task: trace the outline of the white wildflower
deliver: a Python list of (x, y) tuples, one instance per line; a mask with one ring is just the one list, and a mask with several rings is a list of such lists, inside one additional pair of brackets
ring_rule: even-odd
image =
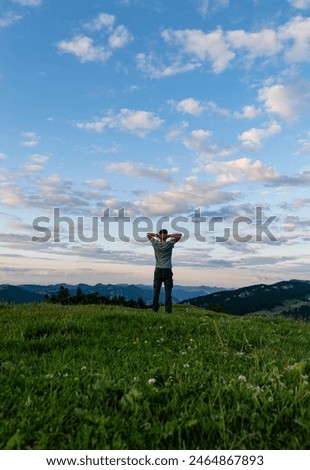
[(245, 376), (243, 375), (239, 375), (238, 380), (241, 382), (247, 382), (247, 380)]
[(254, 392), (258, 393), (262, 393), (263, 391), (263, 389), (259, 386), (255, 386), (251, 384), (247, 384), (247, 389)]
[(297, 371), (302, 372), (304, 368), (305, 363), (303, 362), (305, 361), (300, 361), (302, 362), (297, 362), (293, 364), (287, 366), (286, 369), (286, 370), (291, 371)]
[(29, 397), (31, 396), (28, 396), (26, 401), (25, 404), (27, 407), (31, 406), (32, 402), (31, 398)]
[(148, 380), (148, 384), (153, 385), (155, 384), (156, 380), (155, 378), (151, 378)]

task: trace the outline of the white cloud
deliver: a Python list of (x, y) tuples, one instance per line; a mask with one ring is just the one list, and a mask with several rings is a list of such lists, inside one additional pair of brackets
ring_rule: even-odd
[(151, 166), (147, 167), (141, 164), (138, 164), (134, 162), (129, 161), (125, 162), (119, 162), (108, 165), (107, 170), (111, 172), (115, 172), (124, 174), (128, 176), (137, 177), (148, 178), (152, 178), (163, 181), (168, 181), (168, 182), (172, 180), (172, 174), (176, 173), (179, 171), (177, 167), (167, 168), (169, 169), (160, 168), (156, 168)]
[(198, 116), (205, 112), (212, 114), (216, 114), (221, 116), (233, 118), (238, 119), (254, 119), (260, 115), (261, 115), (261, 110), (252, 105), (248, 105), (243, 107), (241, 111), (232, 112), (227, 109), (219, 107), (217, 104), (212, 101), (204, 102), (197, 100), (193, 98), (187, 98), (178, 102), (169, 99), (168, 103), (172, 105), (179, 112), (184, 114), (188, 114)]
[(29, 164), (24, 165), (23, 169), (28, 173), (31, 173), (38, 172), (43, 170), (43, 166), (41, 165), (36, 164), (32, 163), (27, 163)]
[[(138, 67), (147, 73), (153, 78), (159, 78), (189, 71), (197, 67), (201, 67), (204, 62), (210, 61), (213, 72), (219, 74), (229, 67), (233, 61), (237, 57), (246, 61), (248, 65), (258, 58), (268, 59), (280, 54), (290, 63), (309, 61), (310, 57), (310, 19), (297, 16), (278, 28), (264, 28), (259, 31), (231, 30), (226, 32), (220, 27), (212, 31), (206, 32), (196, 29), (175, 30), (169, 29), (162, 30), (161, 38), (176, 51), (168, 58), (170, 65), (163, 65), (159, 58), (151, 54), (139, 53), (136, 58)], [(201, 2), (201, 8), (207, 12), (209, 2)]]
[(112, 54), (112, 52), (103, 46), (95, 46), (93, 39), (87, 36), (76, 36), (71, 40), (63, 40), (57, 43), (58, 50), (62, 53), (69, 53), (76, 56), (79, 60), (82, 63), (94, 61), (101, 61), (103, 62), (109, 59)]
[(16, 182), (0, 182), (0, 186), (1, 202), (3, 205), (12, 206), (20, 206), (24, 204), (24, 196), (21, 189)]
[(23, 169), (28, 173), (38, 172), (44, 170), (43, 163), (46, 163), (49, 159), (49, 157), (45, 155), (41, 154), (33, 154), (30, 158), (30, 162), (23, 166)]
[(219, 107), (217, 104), (212, 101), (210, 101), (203, 104), (203, 105), (206, 111), (212, 114), (215, 114), (226, 117), (230, 117), (231, 114), (229, 110), (224, 108)]
[(132, 41), (133, 41), (133, 37), (129, 32), (125, 26), (121, 25), (117, 26), (109, 38), (109, 46), (113, 49), (119, 48), (123, 47)]
[(0, 28), (2, 28), (9, 27), (22, 19), (22, 16), (13, 12), (5, 12), (0, 19)]
[(49, 175), (36, 180), (36, 185), (25, 199), (26, 203), (32, 207), (40, 207), (44, 208), (49, 207), (60, 207), (63, 212), (70, 210), (73, 213), (82, 213), (85, 208), (89, 210), (92, 196), (97, 197), (97, 193), (93, 194), (83, 191), (80, 187), (76, 187), (73, 181), (60, 177), (57, 175)]
[(197, 0), (197, 6), (199, 14), (203, 17), (207, 16), (207, 15), (209, 11), (209, 0)]
[(41, 154), (33, 154), (31, 157), (31, 161), (32, 163), (36, 163), (41, 164), (47, 162), (49, 159), (49, 157), (45, 155)]
[(282, 49), (282, 45), (279, 40), (277, 36), (276, 31), (269, 29), (264, 29), (260, 31), (252, 33), (241, 30), (227, 31), (227, 38), (230, 45), (236, 49), (243, 48), (248, 50), (248, 54), (250, 59), (262, 56), (271, 56), (276, 54)]
[(187, 63), (183, 63), (180, 59), (173, 59), (169, 65), (164, 65), (160, 58), (150, 54), (140, 53), (136, 55), (136, 60), (137, 68), (145, 74), (151, 78), (161, 78), (173, 76), (178, 74), (183, 73), (189, 72), (201, 66), (201, 64), (196, 61)]
[(174, 126), (169, 129), (166, 135), (167, 140), (170, 142), (178, 140), (182, 135), (184, 135), (185, 130), (187, 129), (189, 125), (187, 122), (184, 121)]
[(168, 44), (180, 47), (183, 53), (190, 55), (194, 55), (197, 59), (204, 61), (208, 59), (212, 61), (212, 68), (215, 73), (219, 73), (226, 69), (230, 62), (235, 57), (235, 53), (230, 50), (222, 30), (219, 28), (209, 33), (205, 33), (200, 30), (169, 30), (167, 29), (162, 32), (162, 37)]
[(306, 139), (300, 139), (298, 143), (299, 143), (299, 149), (297, 153), (299, 155), (305, 155), (310, 156), (310, 133), (308, 133), (308, 138)]
[(164, 121), (151, 112), (140, 110), (131, 110), (123, 107), (117, 115), (109, 115), (97, 120), (84, 123), (79, 122), (75, 124), (78, 129), (90, 130), (101, 133), (105, 127), (116, 128), (128, 131), (139, 136), (143, 136), (149, 132), (158, 128)]
[(13, 2), (14, 3), (19, 4), (23, 6), (40, 6), (42, 4), (42, 0), (12, 0)]
[(310, 198), (304, 198), (300, 199), (296, 199), (292, 201), (292, 207), (296, 209), (298, 209), (310, 206)]
[(132, 110), (124, 108), (122, 109), (117, 117), (117, 126), (126, 129), (131, 132), (141, 136), (145, 135), (146, 133), (159, 127), (164, 121), (159, 118), (154, 113), (140, 110)]
[(21, 145), (25, 147), (34, 147), (38, 145), (39, 143), (39, 136), (34, 132), (22, 132), (23, 141), (22, 141)]
[(270, 182), (271, 186), (275, 186), (278, 188), (282, 186), (283, 187), (299, 187), (303, 186), (308, 187), (310, 183), (310, 171), (305, 170), (293, 176), (281, 175), (276, 179), (275, 180)]
[(305, 18), (298, 16), (293, 18), (286, 24), (279, 28), (278, 34), (280, 39), (284, 42), (288, 41), (293, 42), (290, 48), (287, 48), (285, 52), (285, 59), (290, 63), (296, 63), (310, 60), (310, 18)]
[(58, 50), (62, 53), (69, 53), (75, 55), (81, 63), (95, 61), (104, 62), (110, 58), (114, 50), (121, 48), (133, 41), (133, 37), (124, 25), (114, 26), (115, 18), (112, 14), (100, 13), (95, 19), (83, 25), (84, 28), (95, 33), (104, 29), (106, 29), (107, 37), (107, 44), (95, 45), (95, 41), (93, 38), (86, 35), (76, 35), (72, 40), (62, 40), (57, 43)]
[(225, 184), (235, 183), (242, 180), (254, 182), (261, 182), (272, 181), (279, 176), (275, 169), (270, 166), (263, 163), (259, 160), (253, 161), (246, 157), (225, 162), (214, 162), (210, 163), (205, 166), (205, 171), (212, 173), (219, 173), (217, 179), (218, 183)]
[(115, 16), (113, 15), (108, 14), (104, 13), (100, 13), (95, 19), (90, 22), (84, 24), (84, 27), (92, 31), (98, 31), (104, 28), (112, 29), (111, 28), (115, 21)]
[(188, 98), (176, 103), (176, 110), (182, 113), (186, 113), (197, 116), (201, 114), (204, 110), (204, 108), (200, 101), (196, 100), (192, 98)]
[(254, 119), (260, 115), (261, 115), (261, 110), (252, 105), (248, 105), (243, 107), (241, 112), (237, 111), (234, 112), (233, 115), (236, 119)]
[(229, 5), (229, 0), (196, 0), (197, 5), (197, 9), (199, 13), (203, 18), (207, 16), (211, 11), (216, 11), (226, 7)]
[(189, 133), (182, 141), (183, 145), (188, 149), (197, 154), (196, 162), (197, 166), (191, 170), (195, 173), (199, 172), (210, 159), (214, 157), (221, 158), (227, 157), (234, 153), (235, 149), (229, 146), (219, 147), (212, 139), (213, 132), (208, 130), (198, 129)]
[(288, 1), (294, 8), (298, 9), (305, 10), (309, 8), (310, 8), (310, 0), (288, 0)]
[(51, 175), (45, 177), (40, 180), (40, 184), (45, 185), (51, 187), (58, 185), (62, 181), (60, 177), (56, 175)]
[(191, 132), (186, 138), (183, 142), (185, 147), (200, 154), (212, 153), (213, 145), (211, 142), (212, 131), (200, 129)]
[(307, 142), (303, 142), (303, 143), (298, 153), (301, 155), (306, 155), (310, 156), (310, 140)]
[(86, 184), (94, 188), (99, 189), (105, 189), (109, 187), (108, 183), (106, 180), (99, 178), (98, 179), (88, 180), (86, 180)]
[(197, 166), (192, 169), (192, 173), (197, 173), (204, 169), (206, 163), (210, 162), (214, 157), (219, 158), (225, 158), (231, 155), (235, 152), (234, 148), (230, 146), (225, 146), (221, 147), (212, 140), (212, 131), (200, 129), (191, 132), (184, 138), (182, 142), (185, 147), (193, 152), (197, 153), (196, 164)]
[(244, 146), (254, 149), (261, 146), (264, 139), (268, 138), (273, 136), (281, 131), (281, 126), (275, 121), (270, 123), (264, 128), (252, 128), (240, 134), (238, 137)]
[(85, 122), (79, 122), (75, 123), (75, 127), (79, 129), (87, 130), (88, 131), (92, 131), (100, 133), (104, 131), (105, 127), (112, 127), (111, 122), (114, 120), (110, 117), (102, 117), (104, 118), (97, 119), (93, 121)]
[(137, 211), (148, 216), (161, 215), (172, 215), (192, 211), (197, 207), (202, 207), (206, 205), (222, 203), (234, 200), (236, 196), (235, 194), (222, 191), (215, 185), (207, 181), (200, 180), (193, 175), (179, 182), (177, 186), (173, 186), (168, 190), (153, 194), (146, 195), (142, 200), (134, 202)]
[(227, 42), (233, 49), (247, 49), (247, 59), (252, 60), (259, 57), (270, 57), (283, 52), (285, 60), (290, 63), (296, 63), (310, 60), (310, 18), (304, 18), (301, 16), (296, 16), (283, 25), (276, 29), (265, 29), (255, 32), (249, 32), (242, 30), (233, 30), (226, 33)]
[(263, 102), (268, 113), (277, 114), (283, 118), (288, 120), (296, 118), (305, 111), (308, 112), (310, 107), (310, 82), (306, 82), (298, 81), (293, 84), (285, 85), (279, 84), (263, 87), (259, 92), (258, 100)]
[(7, 158), (6, 154), (5, 154), (1, 152), (0, 153), (0, 160), (5, 160)]
[(92, 144), (90, 148), (90, 152), (96, 154), (102, 154), (102, 155), (106, 154), (110, 155), (119, 153), (121, 149), (121, 147), (118, 143), (114, 142), (112, 142), (110, 146), (107, 146), (107, 147), (95, 144)]

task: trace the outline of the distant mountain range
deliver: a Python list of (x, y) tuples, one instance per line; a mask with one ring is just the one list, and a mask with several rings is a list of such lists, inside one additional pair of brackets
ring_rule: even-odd
[[(302, 280), (289, 280), (269, 285), (265, 284), (259, 284), (231, 290), (218, 287), (202, 286), (185, 286), (175, 285), (173, 291), (173, 302), (194, 305), (202, 308), (226, 312), (233, 315), (262, 314), (281, 314), (310, 320), (310, 281)], [(76, 294), (79, 287), (84, 294), (97, 293), (107, 298), (122, 297), (126, 300), (132, 300), (136, 301), (140, 298), (149, 306), (152, 302), (152, 286), (140, 284), (105, 284), (99, 283), (93, 286), (86, 284), (73, 285), (64, 283), (63, 284), (41, 285), (27, 284), (16, 286), (8, 284), (0, 285), (0, 303), (30, 303), (43, 301), (47, 295), (51, 296), (58, 293), (61, 286), (67, 289), (72, 297)], [(164, 304), (164, 288), (162, 288), (160, 301)]]
[[(13, 303), (26, 303), (39, 302), (44, 300), (46, 295), (50, 295), (57, 294), (61, 286), (69, 290), (70, 295), (75, 295), (78, 288), (80, 288), (84, 294), (98, 293), (102, 296), (109, 298), (121, 296), (128, 300), (133, 300), (137, 301), (140, 297), (149, 306), (152, 302), (152, 286), (140, 284), (136, 285), (122, 284), (103, 284), (99, 283), (93, 286), (83, 283), (75, 285), (64, 284), (41, 285), (27, 284), (16, 286), (8, 284), (0, 285), (0, 302)], [(173, 302), (178, 303), (190, 298), (210, 294), (214, 292), (222, 291), (224, 288), (217, 287), (201, 286), (196, 287), (192, 286), (185, 286), (175, 285), (173, 291)], [(160, 301), (164, 303), (164, 289), (162, 289)]]
[(302, 280), (291, 280), (289, 281), (283, 281), (270, 285), (262, 284), (254, 285), (233, 290), (217, 292), (184, 300), (181, 303), (191, 304), (202, 308), (211, 309), (217, 311), (223, 311), (235, 315), (258, 314), (279, 314), (303, 318), (310, 320), (310, 281)]

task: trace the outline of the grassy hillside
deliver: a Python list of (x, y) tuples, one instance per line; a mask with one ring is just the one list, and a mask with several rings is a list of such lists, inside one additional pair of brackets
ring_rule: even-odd
[(0, 449), (305, 449), (310, 449), (310, 325), (297, 320), (275, 317), (238, 317), (214, 313), (184, 305), (175, 307), (173, 315), (154, 314), (149, 310), (124, 309), (120, 307), (78, 306), (65, 307), (58, 305), (35, 304), (15, 306), (1, 306), (0, 311), (1, 336), (0, 379)]
[(265, 312), (271, 314), (279, 314), (285, 311), (289, 314), (295, 315), (299, 313), (296, 310), (296, 304), (301, 301), (304, 308), (303, 310), (304, 318), (310, 317), (310, 281), (302, 280), (292, 280), (279, 282), (270, 285), (264, 284), (258, 284), (237, 289), (230, 291), (223, 291), (188, 299), (182, 303), (193, 305), (202, 308), (209, 308), (214, 311), (214, 306), (220, 306), (224, 312), (236, 315), (245, 315), (251, 313), (260, 313)]

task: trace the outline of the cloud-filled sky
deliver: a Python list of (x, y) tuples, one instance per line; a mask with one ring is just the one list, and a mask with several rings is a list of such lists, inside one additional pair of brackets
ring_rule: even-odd
[(152, 246), (145, 240), (146, 231), (155, 231), (162, 227), (185, 234), (174, 250), (174, 279), (176, 284), (236, 287), (258, 283), (271, 283), (290, 278), (309, 279), (310, 104), (310, 0), (304, 0), (116, 0), (104, 1), (0, 0), (0, 251), (0, 283), (136, 283), (151, 284), (154, 261)]

